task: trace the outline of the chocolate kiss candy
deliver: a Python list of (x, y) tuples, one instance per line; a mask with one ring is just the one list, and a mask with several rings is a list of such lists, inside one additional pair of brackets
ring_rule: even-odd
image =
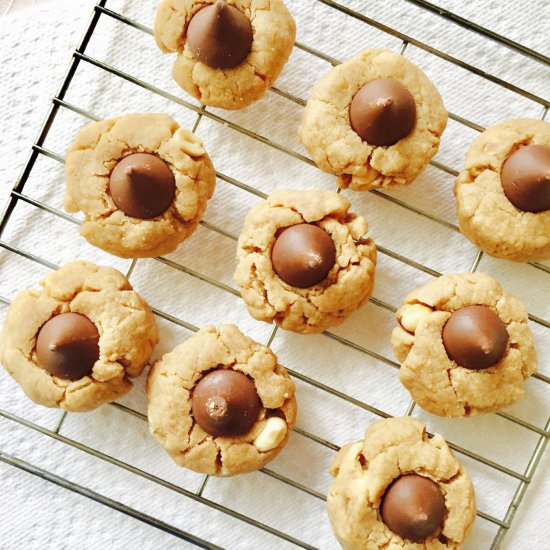
[(169, 208), (173, 201), (176, 189), (174, 176), (169, 166), (160, 158), (156, 155), (147, 153), (135, 153), (122, 158), (113, 169), (110, 177), (109, 190), (115, 205), (127, 215), (135, 218), (144, 219), (154, 218), (162, 214)]
[(56, 315), (43, 325), (38, 334), (36, 345), (36, 352), (39, 366), (55, 376), (72, 380), (76, 380), (91, 374), (93, 366), (99, 357), (99, 334), (97, 328), (86, 316), (73, 312)]
[(193, 391), (192, 402), (192, 410), (194, 418), (204, 431), (214, 436), (236, 436), (241, 435), (249, 431), (255, 422), (261, 407), (261, 403), (254, 384), (245, 374), (229, 369), (218, 369), (207, 374), (200, 380)]
[(278, 276), (289, 285), (300, 288), (308, 288), (316, 285), (325, 279), (336, 260), (336, 249), (333, 241), (326, 231), (316, 225), (304, 223), (288, 227), (281, 233), (274, 243), (271, 256), (273, 269)]
[(251, 22), (240, 10), (222, 0), (218, 0), (215, 4), (209, 5), (203, 8), (194, 15), (189, 23), (187, 30), (187, 42), (194, 57), (199, 61), (217, 69), (225, 69), (235, 67), (241, 63), (248, 55), (252, 49), (253, 34)]
[(422, 542), (437, 531), (443, 524), (446, 508), (443, 495), (437, 484), (428, 478), (413, 473), (404, 475), (396, 479), (386, 490), (381, 503), (381, 515), (384, 522), (391, 530), (402, 538), (418, 543)]
[(364, 85), (356, 94), (351, 102), (349, 115), (352, 128), (363, 140), (369, 144), (377, 146), (390, 146), (409, 134), (416, 124), (416, 105), (413, 97), (409, 90), (396, 80), (386, 78), (371, 81)]
[(509, 338), (505, 323), (500, 318), (493, 310), (486, 306), (480, 305), (474, 305), (461, 308), (452, 313), (445, 325), (442, 333), (443, 343), (449, 357), (462, 367), (476, 370), (488, 368), (498, 362), (505, 352)]
[(550, 210), (550, 146), (538, 145), (527, 145), (517, 150), (504, 161), (501, 171), (501, 181), (504, 192), (509, 201), (518, 209), (526, 212), (537, 213)]

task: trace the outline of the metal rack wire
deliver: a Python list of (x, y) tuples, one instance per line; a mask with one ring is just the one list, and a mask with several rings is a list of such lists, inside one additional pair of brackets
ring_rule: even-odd
[[(51, 107), (21, 175), (12, 191), (7, 205), (0, 218), (0, 239), (8, 224), (16, 206), (20, 201), (73, 224), (80, 223), (75, 218), (25, 194), (25, 185), (39, 156), (44, 156), (63, 164), (65, 159), (43, 146), (60, 110), (72, 111), (90, 120), (100, 120), (96, 115), (65, 100), (78, 67), (82, 64), (89, 64), (131, 83), (195, 113), (194, 132), (204, 117), (219, 123), (307, 164), (314, 165), (310, 159), (276, 142), (225, 119), (202, 106), (198, 106), (88, 55), (86, 50), (101, 18), (109, 18), (151, 35), (151, 29), (106, 7), (107, 0), (100, 0), (95, 7), (84, 37), (74, 53), (67, 73)], [(51, 430), (0, 408), (0, 417), (58, 441), (248, 524), (302, 548), (315, 548), (282, 531), (207, 498), (203, 494), (210, 478), (205, 476), (198, 490), (192, 492), (59, 433), (68, 414), (63, 414), (56, 428)], [(538, 440), (525, 470), (520, 472), (451, 442), (450, 446), (456, 451), (517, 481), (515, 492), (502, 519), (479, 510), (478, 515), (498, 527), (490, 548), (498, 549), (530, 484), (550, 437), (550, 416), (543, 429), (509, 413), (499, 412), (498, 416), (536, 434)], [(32, 464), (21, 460), (0, 450), (0, 461), (27, 472), (114, 509), (203, 548), (221, 548), (208, 541)], [(491, 74), (336, 2), (329, 0), (316, 0), (331, 8), (401, 40), (400, 53), (405, 55), (409, 44), (421, 49), (540, 105), (540, 118), (545, 119), (550, 101)], [(550, 59), (542, 54), (423, 0), (405, 0), (540, 63), (550, 66)], [(387, 412), (355, 398), (286, 366), (292, 376), (304, 383), (382, 418), (390, 416)], [(237, 290), (207, 275), (163, 257), (158, 257), (157, 262), (187, 274), (232, 295), (240, 296)], [(399, 364), (377, 352), (327, 331), (324, 336), (398, 370)], [(459, 231), (454, 224), (402, 201), (382, 191), (371, 191), (383, 199), (431, 220), (453, 231)], [(268, 468), (263, 468), (262, 473), (323, 501), (326, 496), (302, 483), (286, 477)], [(438, 272), (397, 252), (378, 246), (380, 253), (432, 276), (439, 276)], [(0, 240), (3, 249), (51, 269), (59, 267), (35, 254)], [(233, 186), (262, 198), (266, 196), (263, 192), (221, 172), (217, 172), (217, 177)], [(191, 331), (199, 329), (185, 320), (154, 308), (157, 316)], [(308, 45), (297, 42), (296, 47), (311, 55), (335, 65), (341, 62)], [(335, 451), (338, 446), (322, 437), (296, 427), (296, 432), (316, 443)], [(306, 104), (304, 99), (275, 87), (271, 92), (302, 106)], [(449, 113), (451, 119), (476, 131), (482, 131), (483, 127), (457, 114)], [(203, 221), (204, 227), (235, 241), (237, 236), (222, 227)], [(119, 403), (109, 405), (146, 422), (146, 416)], [(432, 160), (432, 166), (452, 176), (458, 175), (453, 168)], [(380, 299), (372, 298), (374, 306), (393, 312), (396, 308)], [(550, 331), (550, 322), (530, 313), (530, 320)], [(550, 384), (550, 377), (538, 372), (534, 377), (543, 384)], [(479, 251), (470, 269), (473, 273), (478, 267), (483, 253)], [(550, 267), (534, 262), (533, 267), (550, 275)], [(274, 327), (266, 344), (271, 345), (278, 329)], [(405, 414), (412, 415), (416, 404), (411, 401)], [(126, 273), (130, 278), (136, 264), (134, 259)], [(0, 302), (7, 305), (10, 300), (0, 295)]]

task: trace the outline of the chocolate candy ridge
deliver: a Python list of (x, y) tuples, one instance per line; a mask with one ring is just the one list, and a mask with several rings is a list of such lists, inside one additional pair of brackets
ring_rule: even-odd
[(238, 66), (248, 55), (252, 49), (253, 33), (251, 22), (239, 9), (222, 0), (218, 0), (214, 3), (203, 8), (193, 16), (187, 27), (187, 42), (194, 57), (199, 61), (217, 69), (226, 69)]
[(141, 219), (151, 219), (161, 215), (169, 208), (175, 197), (176, 187), (174, 174), (166, 162), (156, 155), (148, 153), (135, 153), (122, 158), (115, 166), (110, 175), (109, 191), (116, 206), (128, 216)]
[(447, 511), (443, 495), (438, 485), (430, 479), (417, 474), (411, 473), (399, 477), (387, 488), (382, 498), (380, 512), (383, 520), (389, 529), (404, 539), (419, 543), (423, 542), (443, 526), (444, 518)]
[(368, 82), (355, 94), (350, 105), (349, 115), (351, 127), (368, 144), (378, 146), (391, 146), (409, 134), (415, 126), (416, 120), (416, 106), (412, 93), (398, 81), (389, 77)]
[(206, 374), (196, 385), (192, 396), (192, 412), (196, 421), (204, 431), (216, 437), (221, 436), (232, 437), (241, 435), (249, 431), (255, 423), (261, 408), (261, 402), (253, 382), (243, 373), (229, 369), (217, 369)]
[(86, 316), (71, 312), (54, 316), (43, 325), (37, 335), (36, 352), (38, 364), (52, 375), (71, 380), (77, 380), (92, 373), (93, 366), (99, 357), (99, 334), (95, 325)]
[(325, 230), (313, 224), (301, 223), (284, 229), (279, 235), (274, 243), (271, 255), (272, 265), (275, 272), (282, 280), (293, 287), (302, 288), (307, 288), (317, 285), (325, 279), (336, 261), (336, 250), (333, 240)]
[(492, 309), (487, 306), (479, 305), (474, 305), (461, 308), (453, 312), (443, 328), (442, 337), (444, 346), (450, 359), (454, 360), (458, 365), (469, 369), (478, 370), (488, 368), (497, 363), (505, 353), (509, 338), (506, 325)]
[(504, 193), (510, 202), (517, 208), (525, 212), (537, 213), (550, 210), (550, 146), (531, 144), (520, 148), (509, 156), (503, 163), (500, 176)]

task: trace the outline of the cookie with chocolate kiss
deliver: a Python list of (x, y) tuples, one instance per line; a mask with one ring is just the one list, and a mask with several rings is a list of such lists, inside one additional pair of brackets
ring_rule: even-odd
[(462, 547), (476, 517), (474, 488), (466, 470), (459, 462), (441, 435), (428, 436), (425, 425), (414, 417), (392, 417), (369, 424), (361, 440), (352, 436), (352, 442), (342, 446), (330, 466), (330, 473), (334, 478), (327, 495), (328, 514), (335, 535), (344, 550), (375, 550), (420, 548), (424, 549), (455, 550)]
[(367, 301), (373, 289), (376, 260), (376, 246), (369, 236), (367, 220), (350, 211), (350, 201), (334, 191), (314, 190), (278, 190), (252, 208), (247, 215), (239, 238), (237, 256), (239, 261), (234, 277), (249, 312), (255, 319), (275, 323), (284, 329), (302, 333), (318, 333), (342, 322)]
[(80, 233), (91, 244), (122, 258), (156, 257), (173, 252), (180, 243), (191, 235), (198, 225), (215, 188), (216, 178), (214, 168), (201, 140), (189, 130), (180, 126), (169, 115), (150, 113), (136, 113), (91, 123), (82, 128), (67, 151), (65, 158), (66, 187), (64, 205), (66, 212), (82, 212), (83, 216)]
[(73, 261), (48, 274), (40, 283), (41, 289), (23, 290), (11, 301), (0, 337), (0, 362), (32, 401), (43, 406), (74, 412), (86, 412), (122, 397), (133, 388), (131, 379), (139, 376), (145, 367), (158, 340), (158, 331), (153, 313), (145, 301), (135, 292), (125, 276), (114, 268), (98, 266), (88, 261)]
[(422, 70), (402, 55), (384, 49), (368, 49), (354, 57), (336, 66), (316, 83), (304, 110), (297, 136), (317, 166), (325, 172), (335, 174), (339, 187), (364, 192), (379, 187), (386, 189), (411, 184), (426, 167), (437, 152), (442, 135), (447, 123), (448, 115), (439, 92)]
[(281, 452), (290, 435), (296, 419), (297, 407), (294, 384), (271, 350), (247, 337), (234, 325), (206, 326), (163, 356), (150, 369), (147, 382), (148, 420), (151, 432), (177, 464), (200, 473), (219, 476), (230, 476), (258, 470)]
[(263, 96), (279, 76), (293, 49), (296, 33), (296, 27), (293, 17), (282, 0), (257, 1), (193, 0), (160, 0), (154, 26), (154, 37), (161, 52), (175, 54), (172, 76), (178, 85), (202, 104), (219, 108), (236, 110), (245, 108)]
[(411, 292), (396, 313), (397, 326), (392, 332), (391, 343), (400, 365), (399, 378), (419, 406), (436, 415), (448, 417), (471, 416), (500, 410), (517, 401), (525, 394), (524, 381), (537, 370), (537, 359), (527, 311), (517, 298), (505, 291), (495, 279), (484, 273), (483, 272), (444, 275)]
[(488, 128), (476, 137), (468, 151), (464, 168), (455, 180), (454, 190), (460, 232), (484, 252), (498, 258), (521, 262), (543, 261), (550, 259), (550, 122), (524, 118), (503, 121)]

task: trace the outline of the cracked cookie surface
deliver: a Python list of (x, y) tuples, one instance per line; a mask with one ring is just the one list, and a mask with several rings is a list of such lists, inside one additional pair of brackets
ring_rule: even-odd
[(467, 154), (465, 170), (460, 173), (455, 182), (454, 191), (457, 202), (457, 213), (460, 230), (464, 235), (483, 251), (495, 257), (523, 262), (550, 259), (550, 210), (537, 213), (521, 211), (508, 200), (502, 186), (500, 176), (503, 163), (509, 156), (521, 146), (535, 144), (550, 146), (550, 123), (532, 119), (512, 119), (497, 124), (487, 129), (474, 140)]
[[(474, 490), (469, 477), (463, 466), (458, 462), (442, 436), (437, 434), (428, 439), (423, 422), (410, 417), (384, 419), (374, 423), (367, 429), (363, 440), (343, 446), (329, 469), (335, 479), (328, 492), (327, 501), (329, 517), (336, 536), (345, 550), (431, 550), (458, 549), (465, 539), (475, 518), (476, 511)], [(443, 526), (432, 536), (420, 543), (415, 543), (392, 532), (383, 521), (380, 512), (380, 506), (386, 489), (396, 478), (408, 473), (417, 473), (434, 481), (443, 494), (446, 510)]]
[[(152, 312), (144, 300), (136, 293), (124, 275), (113, 268), (99, 267), (86, 261), (75, 261), (67, 264), (49, 275), (41, 282), (42, 290), (25, 290), (19, 293), (10, 305), (0, 340), (0, 357), (5, 368), (20, 385), (28, 397), (36, 403), (49, 407), (60, 407), (68, 411), (89, 411), (104, 403), (117, 399), (133, 388), (129, 378), (140, 376), (158, 340), (157, 328)], [(38, 365), (36, 350), (37, 334), (45, 323), (56, 315), (69, 312), (80, 313), (92, 321), (99, 332), (99, 359), (95, 362), (91, 375), (73, 381), (54, 376)]]
[(282, 70), (292, 51), (296, 30), (295, 22), (282, 0), (228, 0), (228, 4), (237, 8), (249, 18), (252, 26), (253, 36), (252, 49), (242, 63), (235, 67), (227, 69), (216, 69), (195, 59), (187, 42), (187, 28), (193, 16), (202, 8), (215, 3), (215, 0), (164, 0), (159, 4), (154, 27), (154, 35), (158, 46), (164, 53), (177, 53), (177, 58), (174, 64), (172, 74), (178, 85), (205, 105), (227, 109), (242, 109), (260, 98), (272, 85)]
[[(82, 236), (92, 244), (112, 254), (125, 258), (153, 257), (174, 251), (178, 244), (190, 236), (196, 228), (214, 191), (215, 185), (215, 171), (201, 141), (188, 130), (182, 128), (169, 116), (162, 114), (132, 114), (89, 124), (81, 130), (67, 152), (65, 166), (66, 180), (65, 209), (68, 213), (82, 211), (85, 217), (80, 229)], [(149, 153), (157, 155), (168, 165), (175, 178), (175, 197), (166, 211), (152, 219), (140, 219), (129, 216), (117, 207), (109, 191), (109, 180), (111, 172), (119, 160), (134, 153)]]
[[(497, 281), (488, 275), (478, 272), (469, 274), (452, 274), (443, 276), (410, 293), (396, 314), (399, 325), (392, 333), (392, 345), (396, 356), (401, 363), (400, 380), (421, 407), (437, 415), (453, 417), (467, 416), (498, 410), (517, 401), (524, 395), (524, 380), (536, 371), (536, 358), (533, 337), (528, 325), (528, 313), (518, 299), (503, 290)], [(480, 370), (474, 370), (460, 366), (449, 358), (442, 339), (443, 328), (454, 311), (473, 305), (488, 306), (505, 324), (509, 339), (504, 354), (494, 366)]]
[[(321, 170), (337, 175), (340, 187), (360, 191), (381, 187), (386, 188), (401, 186), (412, 182), (425, 168), (438, 149), (441, 136), (446, 126), (448, 116), (439, 93), (427, 76), (416, 66), (402, 56), (387, 50), (369, 49), (333, 69), (316, 83), (305, 109), (298, 137)], [(411, 132), (392, 146), (373, 146), (364, 141), (351, 127), (349, 112), (352, 100), (357, 92), (367, 83), (381, 78), (390, 78), (398, 81), (410, 91), (416, 105), (416, 124)]]
[[(274, 458), (283, 448), (295, 423), (297, 411), (294, 385), (284, 368), (277, 364), (277, 358), (269, 348), (255, 342), (241, 333), (235, 325), (222, 325), (218, 328), (208, 325), (156, 362), (149, 372), (147, 385), (149, 429), (177, 464), (198, 472), (219, 476), (228, 476), (257, 470)], [(192, 398), (194, 389), (203, 376), (216, 369), (230, 369), (242, 373), (253, 381), (261, 403), (261, 409), (256, 421), (248, 432), (239, 436), (212, 436), (202, 429), (192, 415)], [(270, 430), (269, 419), (283, 419), (286, 428), (272, 445), (266, 444), (266, 430)]]
[[(350, 202), (336, 192), (317, 190), (313, 191), (281, 190), (274, 193), (253, 207), (247, 215), (238, 243), (237, 257), (239, 261), (234, 277), (250, 314), (256, 319), (275, 323), (287, 330), (304, 333), (317, 333), (342, 322), (367, 301), (373, 289), (376, 260), (376, 248), (373, 241), (367, 236), (368, 224), (365, 219), (349, 212)], [(277, 276), (272, 265), (271, 252), (278, 233), (281, 229), (303, 223), (314, 224), (325, 230), (333, 240), (336, 250), (336, 262), (322, 282), (310, 288), (292, 287)]]

